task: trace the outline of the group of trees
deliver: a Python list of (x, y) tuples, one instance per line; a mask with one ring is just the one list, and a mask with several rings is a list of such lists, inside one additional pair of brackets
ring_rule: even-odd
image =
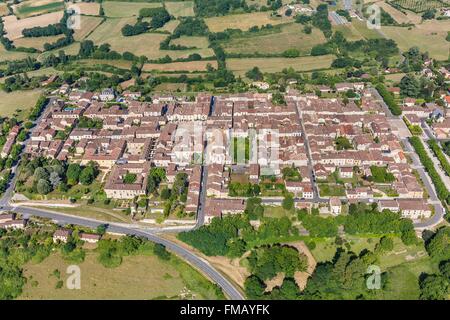
[(229, 196), (236, 197), (240, 196), (241, 197), (249, 197), (258, 196), (260, 193), (260, 187), (258, 184), (246, 183), (235, 182), (231, 182), (228, 188), (228, 192)]
[(390, 183), (395, 181), (395, 177), (392, 173), (388, 172), (386, 167), (380, 167), (374, 165), (370, 167), (371, 172), (371, 176), (367, 178), (370, 180), (368, 181), (372, 181), (376, 183)]
[(338, 222), (336, 218), (330, 217), (325, 218), (320, 216), (316, 214), (308, 214), (307, 209), (302, 209), (304, 210), (299, 210), (298, 215), (298, 220), (302, 222), (302, 226), (308, 231), (311, 237), (336, 237), (338, 234)]
[(445, 172), (450, 176), (450, 164), (442, 150), (439, 144), (436, 140), (429, 140), (428, 143), (431, 149), (440, 162), (441, 165)]
[(78, 127), (81, 128), (98, 129), (102, 129), (103, 125), (103, 123), (102, 119), (96, 118), (91, 118), (83, 116), (82, 115), (79, 119), (78, 123)]
[(55, 159), (51, 160), (40, 157), (29, 159), (28, 157), (24, 157), (21, 166), (18, 187), (21, 188), (28, 179), (32, 177), (32, 186), (28, 188), (28, 192), (46, 195), (54, 190), (58, 190), (62, 192), (68, 191), (69, 187), (80, 183), (83, 185), (90, 185), (95, 179), (99, 172), (96, 164), (92, 162), (85, 166), (74, 163), (69, 164)]
[(286, 167), (282, 169), (282, 176), (285, 181), (297, 181), (301, 182), (302, 181), (302, 177), (300, 173), (297, 168), (294, 167), (296, 166), (292, 166), (290, 167)]
[(415, 136), (409, 138), (410, 143), (414, 148), (422, 164), (425, 168), (431, 179), (435, 187), (438, 196), (440, 200), (444, 202), (448, 201), (449, 195), (449, 191), (444, 183), (441, 178), (435, 167), (433, 162), (428, 155), (422, 142), (420, 138)]
[(343, 223), (345, 232), (349, 234), (399, 234), (403, 242), (407, 245), (409, 245), (417, 243), (417, 239), (412, 222), (410, 219), (401, 218), (401, 214), (385, 210), (378, 212), (376, 204), (368, 205), (364, 203), (359, 203), (357, 204), (351, 204), (349, 208), (349, 215), (345, 217)]
[(420, 294), (420, 298), (424, 300), (442, 300), (447, 299), (450, 289), (450, 227), (442, 227), (433, 234), (431, 238), (426, 241), (426, 249), (433, 262), (437, 263), (439, 267), (439, 272), (435, 274), (424, 274), (419, 278)]
[[(253, 249), (247, 259), (248, 268), (251, 274), (246, 280), (244, 284), (244, 289), (248, 299), (295, 299), (299, 293), (299, 289), (293, 278), (296, 271), (306, 271), (308, 263), (305, 255), (299, 253), (297, 249), (293, 247), (276, 244), (269, 246), (264, 246)], [(281, 272), (284, 273), (285, 277), (281, 286), (273, 289), (272, 292), (266, 292), (266, 285), (264, 281), (270, 280)]]
[(383, 84), (379, 83), (378, 85), (377, 83), (376, 89), (382, 97), (384, 101), (389, 108), (392, 114), (397, 116), (402, 114), (402, 111), (400, 107), (393, 97), (392, 93), (389, 92)]
[(194, 8), (196, 15), (204, 17), (215, 16), (220, 16), (225, 15), (234, 10), (240, 9), (240, 8), (244, 9), (248, 9), (248, 7), (245, 0), (194, 0)]
[(142, 8), (139, 13), (140, 18), (145, 17), (151, 17), (150, 27), (153, 29), (157, 29), (163, 27), (169, 20), (170, 22), (171, 17), (169, 13), (166, 9), (165, 7), (158, 7), (154, 8)]
[(138, 21), (133, 25), (127, 24), (122, 27), (121, 32), (123, 36), (132, 36), (147, 32), (150, 28), (150, 24), (148, 22), (144, 21)]

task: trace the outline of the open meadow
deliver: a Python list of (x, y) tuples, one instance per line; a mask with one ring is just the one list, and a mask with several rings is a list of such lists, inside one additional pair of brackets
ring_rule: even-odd
[(447, 60), (449, 56), (450, 42), (446, 41), (445, 38), (450, 27), (450, 20), (445, 20), (441, 21), (435, 20), (426, 21), (410, 29), (409, 28), (395, 27), (383, 27), (382, 29), (383, 33), (394, 40), (402, 51), (405, 51), (414, 46), (419, 47), (422, 52), (428, 51), (431, 57), (440, 60)]
[(57, 36), (36, 37), (25, 37), (19, 38), (14, 41), (14, 45), (17, 47), (36, 48), (34, 49), (40, 50), (44, 50), (44, 44), (47, 43), (53, 43), (57, 41), (59, 39), (63, 37), (62, 35), (55, 35)]
[(84, 39), (94, 31), (104, 20), (104, 18), (91, 16), (81, 16), (80, 27), (80, 29), (75, 29), (74, 32), (74, 38), (76, 41), (80, 41)]
[(301, 71), (309, 71), (329, 68), (335, 57), (332, 55), (325, 55), (323, 56), (310, 56), (294, 58), (246, 58), (236, 59), (232, 58), (226, 60), (227, 64), (227, 68), (239, 75), (244, 75), (249, 70), (255, 66), (259, 67), (261, 71), (270, 73), (282, 71), (283, 69), (292, 67), (294, 70)]
[(228, 53), (241, 53), (245, 54), (260, 53), (280, 53), (288, 49), (294, 48), (299, 50), (302, 55), (306, 55), (310, 53), (312, 47), (318, 44), (326, 42), (322, 32), (314, 27), (311, 34), (306, 34), (302, 31), (303, 26), (299, 24), (289, 24), (281, 27), (281, 32), (275, 32), (258, 36), (248, 36), (232, 38), (223, 44), (224, 50)]
[[(87, 251), (85, 261), (79, 264), (81, 271), (81, 290), (70, 290), (63, 286), (57, 290), (56, 285), (59, 280), (65, 281), (67, 277), (66, 270), (71, 263), (64, 260), (59, 253), (53, 254), (40, 263), (27, 263), (24, 268), (24, 273), (28, 280), (19, 299), (122, 299), (137, 299), (141, 300), (156, 299), (178, 299), (182, 298), (213, 299), (217, 298), (211, 283), (190, 266), (173, 256), (170, 261), (163, 261), (152, 255), (140, 255), (124, 257), (121, 265), (115, 268), (106, 268), (98, 262), (96, 253)], [(60, 278), (54, 275), (55, 270), (60, 271)], [(158, 269), (162, 272), (153, 272)]]
[(206, 24), (211, 32), (218, 32), (223, 31), (227, 29), (240, 29), (245, 31), (254, 26), (261, 26), (269, 24), (273, 25), (290, 22), (292, 21), (292, 18), (285, 17), (281, 18), (271, 17), (269, 12), (253, 12), (255, 13), (250, 13), (230, 15), (225, 16), (215, 17), (205, 19)]
[[(208, 48), (207, 43), (208, 42), (202, 41), (203, 47), (197, 49), (187, 50), (159, 50), (159, 44), (169, 35), (158, 33), (145, 33), (129, 37), (122, 36), (120, 29), (126, 24), (131, 24), (136, 21), (136, 17), (131, 17), (127, 18), (109, 18), (92, 32), (86, 39), (91, 40), (98, 45), (105, 43), (111, 44), (111, 49), (121, 53), (128, 51), (138, 56), (144, 55), (151, 59), (157, 59), (168, 55), (174, 59), (189, 56), (190, 54), (197, 53), (204, 57), (214, 56), (212, 49)], [(199, 40), (194, 37), (194, 41)]]
[(137, 2), (131, 2), (109, 1), (104, 1), (102, 4), (105, 14), (105, 16), (110, 17), (125, 17), (138, 16), (140, 9), (145, 8), (150, 8), (159, 7), (163, 4), (157, 2), (153, 3)]
[(0, 114), (4, 117), (8, 116), (9, 117), (13, 116), (16, 112), (16, 110), (20, 110), (18, 119), (23, 119), (28, 111), (34, 106), (41, 93), (41, 90), (29, 90), (15, 91), (10, 93), (0, 90)]

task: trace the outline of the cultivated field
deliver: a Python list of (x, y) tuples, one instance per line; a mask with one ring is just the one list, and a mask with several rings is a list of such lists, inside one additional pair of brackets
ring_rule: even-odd
[(5, 61), (16, 60), (23, 59), (29, 56), (32, 57), (36, 55), (37, 54), (24, 53), (26, 52), (8, 51), (6, 50), (3, 45), (0, 45), (0, 62)]
[(24, 1), (19, 4), (13, 6), (13, 10), (15, 15), (20, 19), (29, 17), (43, 14), (58, 11), (64, 9), (64, 1), (60, 0), (31, 0), (29, 1)]
[(272, 73), (281, 71), (282, 69), (291, 67), (298, 71), (308, 71), (329, 68), (332, 62), (335, 57), (332, 55), (326, 55), (322, 56), (310, 56), (295, 58), (256, 58), (228, 59), (226, 60), (227, 68), (239, 75), (242, 75), (255, 66), (259, 67), (261, 71)]
[(224, 48), (227, 53), (246, 53), (250, 54), (255, 52), (262, 53), (280, 53), (288, 49), (294, 48), (299, 50), (303, 54), (309, 54), (313, 46), (317, 44), (324, 43), (325, 39), (322, 32), (314, 27), (312, 34), (306, 34), (302, 32), (303, 27), (299, 24), (290, 24), (282, 27), (282, 33), (274, 33), (258, 36), (235, 38), (230, 39), (228, 42), (224, 43)]
[(57, 36), (37, 37), (24, 37), (17, 39), (13, 42), (16, 47), (21, 47), (34, 48), (38, 50), (44, 50), (44, 44), (47, 43), (53, 43), (57, 41), (59, 39), (65, 37), (62, 35), (55, 35)]
[(86, 15), (99, 15), (100, 5), (99, 3), (91, 2), (90, 3), (84, 2), (78, 2), (80, 3), (72, 4), (69, 6), (67, 7), (69, 8), (72, 6), (77, 6), (80, 10), (81, 14)]
[(137, 2), (135, 3), (131, 2), (127, 2), (107, 1), (102, 4), (104, 11), (106, 16), (111, 17), (125, 17), (138, 16), (140, 9), (144, 8), (148, 8), (157, 7), (161, 6), (161, 3), (151, 3)]
[(404, 13), (387, 3), (383, 1), (380, 1), (376, 3), (385, 11), (392, 16), (393, 19), (398, 23), (411, 23), (418, 24), (422, 21), (420, 15), (418, 15), (412, 12), (408, 12)]
[(162, 27), (157, 30), (162, 31), (167, 31), (171, 33), (173, 33), (177, 26), (179, 25), (180, 21), (176, 20), (171, 20), (168, 22)]
[(80, 29), (75, 29), (74, 37), (76, 41), (80, 41), (84, 39), (85, 38), (97, 28), (102, 22), (104, 18), (99, 17), (85, 16), (81, 16), (80, 27)]
[(404, 9), (410, 10), (414, 12), (423, 12), (430, 9), (434, 9), (443, 7), (444, 5), (441, 1), (435, 0), (393, 0), (392, 3), (399, 6)]
[(186, 46), (186, 47), (207, 48), (209, 44), (207, 39), (206, 37), (194, 36), (191, 37), (187, 36), (182, 36), (179, 38), (175, 39), (171, 41), (171, 44), (178, 45)]
[(165, 6), (168, 12), (172, 15), (176, 17), (185, 16), (193, 16), (195, 15), (194, 10), (194, 2), (192, 1), (186, 1), (182, 2), (165, 2)]
[(7, 4), (5, 3), (0, 3), (0, 16), (4, 16), (9, 14), (9, 9), (8, 11)]
[(276, 25), (277, 24), (284, 23), (292, 21), (291, 19), (286, 17), (282, 18), (272, 18), (269, 12), (254, 12), (256, 13), (251, 13), (231, 15), (210, 18), (204, 19), (210, 31), (214, 32), (218, 32), (223, 31), (226, 29), (240, 29), (245, 31), (254, 26), (260, 26), (268, 24)]
[(44, 52), (38, 56), (38, 60), (42, 62), (45, 58), (46, 57), (51, 54), (58, 55), (58, 52), (62, 50), (63, 51), (64, 51), (66, 55), (74, 55), (78, 54), (80, 46), (80, 43), (76, 42), (65, 47), (52, 50)]
[[(210, 284), (205, 278), (185, 263), (176, 258), (166, 262), (154, 256), (134, 256), (124, 257), (122, 264), (115, 268), (105, 268), (97, 260), (97, 255), (93, 252), (87, 252), (85, 261), (79, 264), (81, 271), (81, 290), (68, 290), (65, 285), (59, 289), (55, 288), (58, 279), (53, 274), (53, 270), (59, 270), (63, 281), (67, 279), (66, 269), (71, 264), (62, 259), (59, 253), (53, 254), (42, 262), (38, 264), (29, 263), (25, 265), (24, 270), (25, 277), (29, 280), (25, 286), (23, 292), (19, 299), (154, 299), (179, 299), (184, 297), (183, 293), (192, 293), (185, 298), (208, 299), (217, 298), (214, 293)], [(161, 272), (148, 272), (157, 270)]]
[(450, 30), (450, 21), (441, 21), (434, 20), (430, 21), (426, 21), (410, 30), (400, 27), (385, 27), (381, 30), (389, 37), (396, 41), (400, 49), (404, 51), (414, 46), (418, 47), (423, 51), (429, 51), (430, 56), (438, 60), (446, 60), (449, 56), (450, 43), (445, 40), (448, 30)]
[(15, 91), (11, 93), (7, 93), (0, 89), (0, 113), (3, 117), (7, 116), (11, 117), (16, 111), (18, 109), (23, 110), (19, 114), (19, 118), (21, 118), (22, 114), (25, 113), (34, 106), (41, 93), (39, 90), (31, 90)]
[(213, 68), (217, 68), (217, 60), (211, 61), (199, 61), (181, 62), (177, 62), (165, 64), (145, 64), (142, 71), (161, 71), (165, 72), (182, 71), (192, 72), (193, 71), (205, 71), (209, 63)]
[(13, 15), (3, 17), (4, 24), (7, 36), (10, 40), (14, 40), (22, 37), (22, 30), (26, 28), (30, 28), (38, 26), (45, 26), (59, 22), (63, 16), (63, 12), (59, 11), (42, 15), (19, 20)]

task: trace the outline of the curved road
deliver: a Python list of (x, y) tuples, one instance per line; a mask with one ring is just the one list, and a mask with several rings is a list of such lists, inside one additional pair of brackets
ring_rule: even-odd
[[(229, 298), (233, 300), (244, 300), (244, 296), (221, 274), (205, 260), (199, 257), (187, 249), (171, 241), (158, 236), (154, 231), (136, 228), (120, 224), (112, 223), (108, 223), (108, 231), (113, 232), (144, 237), (149, 240), (163, 245), (168, 249), (184, 259), (194, 266), (214, 282), (218, 284)], [(97, 226), (105, 224), (105, 222), (97, 220), (73, 216), (35, 208), (23, 207), (16, 207), (6, 206), (1, 209), (19, 213), (25, 216), (36, 216), (55, 220), (60, 224), (69, 224), (80, 225), (95, 229)]]

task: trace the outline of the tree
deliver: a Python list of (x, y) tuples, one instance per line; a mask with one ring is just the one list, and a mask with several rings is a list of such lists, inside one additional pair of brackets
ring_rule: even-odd
[(165, 246), (161, 244), (157, 243), (155, 243), (153, 251), (156, 256), (162, 260), (169, 260), (170, 258), (170, 253), (167, 251)]
[(254, 67), (248, 71), (247, 71), (245, 75), (250, 79), (256, 81), (262, 81), (264, 77), (263, 74), (257, 66)]
[(45, 168), (41, 167), (37, 167), (34, 173), (34, 179), (35, 181), (39, 181), (39, 180), (43, 179), (45, 180), (49, 178), (49, 174)]
[(49, 181), (54, 189), (58, 187), (61, 182), (61, 179), (58, 173), (54, 171), (53, 170), (50, 174)]
[(74, 185), (78, 184), (80, 175), (82, 170), (81, 166), (80, 165), (75, 163), (71, 163), (68, 167), (66, 174), (68, 184), (73, 185)]
[(286, 210), (292, 210), (294, 206), (294, 200), (292, 196), (293, 195), (287, 194), (284, 198), (282, 202), (282, 207)]
[(392, 251), (394, 247), (394, 243), (392, 238), (385, 236), (381, 238), (378, 244), (377, 244), (375, 248), (375, 252), (382, 253), (388, 252)]
[(449, 283), (447, 279), (443, 276), (439, 275), (426, 275), (423, 280), (420, 281), (420, 300), (444, 300), (447, 298), (448, 292)]
[(244, 283), (244, 287), (245, 293), (248, 299), (254, 299), (252, 300), (260, 299), (264, 294), (266, 287), (265, 283), (260, 279), (256, 276), (252, 275), (246, 279)]
[(414, 75), (410, 75), (408, 74), (401, 79), (399, 87), (400, 87), (401, 93), (403, 95), (409, 97), (418, 97), (420, 92), (420, 84), (416, 77)]
[(246, 242), (242, 239), (236, 238), (232, 238), (234, 239), (229, 240), (227, 244), (228, 246), (228, 253), (227, 255), (231, 258), (236, 258), (240, 257), (245, 253), (246, 249)]
[(450, 227), (441, 227), (426, 245), (426, 249), (429, 255), (434, 259), (439, 261), (450, 260)]
[(36, 186), (38, 193), (45, 195), (51, 192), (52, 190), (52, 189), (51, 185), (49, 181), (44, 179), (40, 179), (37, 184), (37, 188)]
[(79, 181), (80, 179), (81, 184), (86, 185), (90, 185), (94, 180), (96, 176), (96, 172), (95, 168), (91, 165), (89, 165), (82, 169), (82, 170), (79, 176)]

